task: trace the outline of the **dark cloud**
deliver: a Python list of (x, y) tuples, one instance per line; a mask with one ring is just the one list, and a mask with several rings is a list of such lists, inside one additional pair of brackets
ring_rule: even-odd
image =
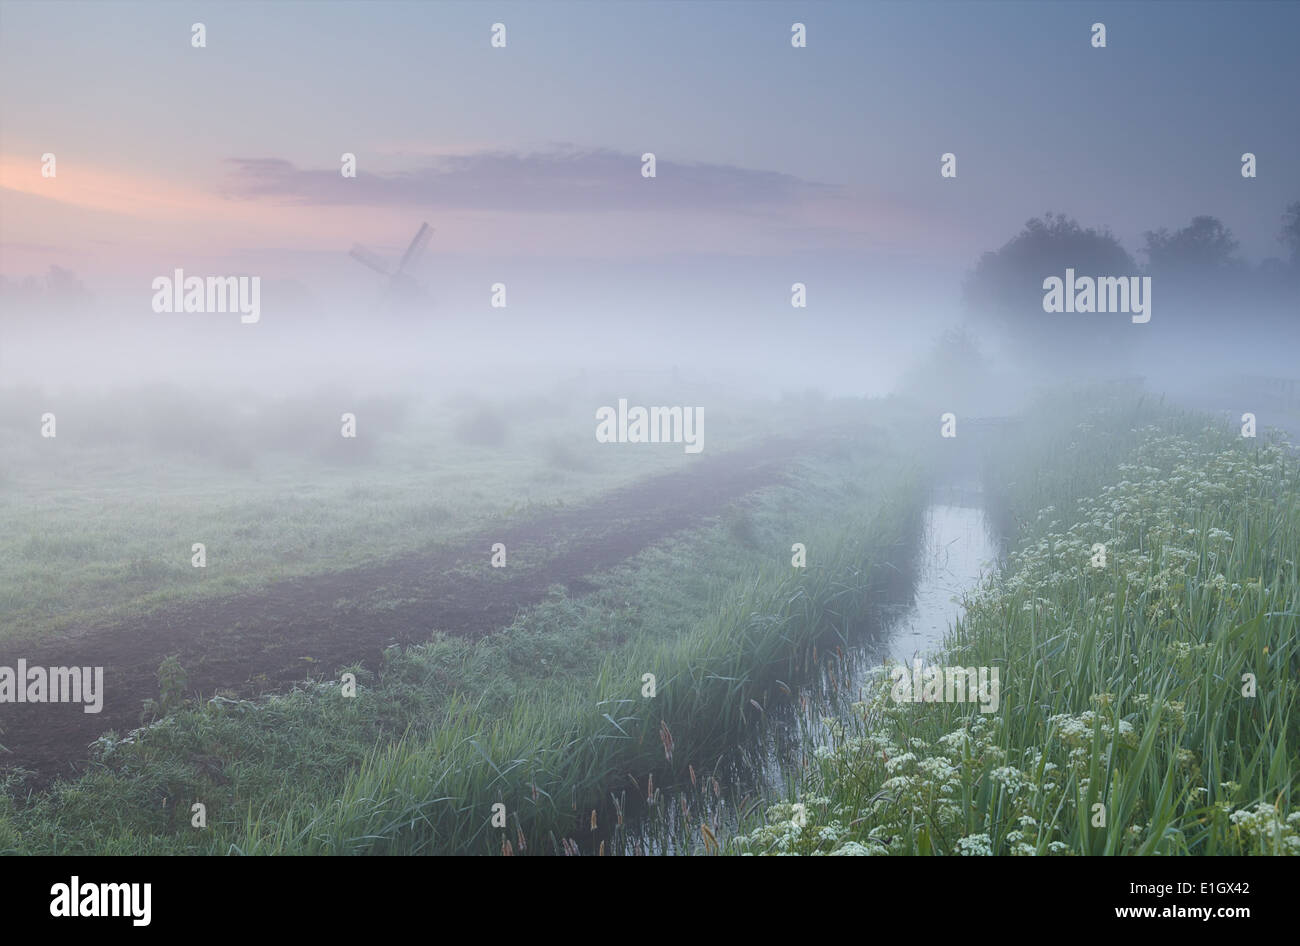
[(343, 179), (338, 169), (303, 170), (282, 159), (229, 159), (234, 168), (225, 188), (226, 195), (238, 199), (269, 199), (295, 205), (417, 206), (430, 208), (538, 212), (587, 212), (641, 210), (763, 210), (834, 192), (834, 188), (781, 173), (713, 164), (679, 163), (657, 156), (657, 176), (652, 180), (642, 178), (640, 156), (599, 149), (531, 153), (489, 152), (438, 157), (421, 169), (387, 174), (359, 173), (355, 179)]

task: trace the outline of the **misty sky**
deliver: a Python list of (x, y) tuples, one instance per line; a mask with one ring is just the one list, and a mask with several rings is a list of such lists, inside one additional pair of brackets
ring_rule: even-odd
[[(733, 370), (768, 385), (816, 383), (830, 390), (882, 392), (941, 328), (961, 321), (960, 280), (983, 252), (1001, 247), (1032, 217), (1053, 210), (1113, 231), (1140, 262), (1141, 232), (1215, 214), (1231, 228), (1249, 262), (1284, 254), (1276, 239), (1284, 206), (1300, 197), (1300, 128), (1295, 109), (1300, 5), (1284, 3), (482, 3), (350, 2), (96, 3), (0, 1), (0, 275), (13, 282), (63, 266), (94, 293), (96, 332), (76, 349), (0, 345), (0, 373), (48, 379), (110, 370), (138, 379), (145, 365), (190, 377), (201, 361), (226, 379), (237, 369), (260, 379), (290, 354), (303, 363), (307, 333), (328, 373), (354, 367), (364, 342), (378, 379), (391, 377), (394, 352), (409, 356), (413, 374), (482, 373), (487, 361), (701, 366), (700, 371)], [(437, 229), (414, 274), (430, 289), (429, 344), (357, 335), (382, 299), (383, 279), (346, 256), (354, 242), (396, 259), (424, 219)], [(262, 321), (253, 333), (231, 320), (162, 319), (150, 309), (151, 280), (179, 268), (188, 274), (257, 274), (265, 285)], [(489, 308), (489, 285), (509, 285), (509, 310)], [(792, 283), (808, 285), (808, 309), (791, 310)], [(1240, 155), (1257, 154), (1258, 179), (1241, 178)], [(957, 179), (939, 176), (942, 153), (957, 154)], [(808, 48), (790, 46), (793, 22), (807, 24)], [(1106, 23), (1107, 49), (1091, 47), (1091, 24)], [(342, 153), (357, 155), (358, 177), (339, 175)], [(641, 177), (642, 153), (657, 154), (657, 178)], [(495, 21), (507, 24), (507, 48), (488, 42)], [(57, 178), (41, 177), (42, 154), (57, 156)], [(194, 22), (206, 24), (206, 49), (190, 45)], [(349, 328), (329, 337), (316, 330), (332, 317)]]
[[(1028, 217), (1052, 208), (1113, 229), (1133, 251), (1144, 228), (1183, 226), (1195, 213), (1217, 214), (1235, 231), (1248, 258), (1276, 255), (1277, 217), (1300, 181), (1300, 127), (1295, 111), (1300, 6), (1294, 4), (588, 3), (5, 3), (1, 5), (3, 273), (13, 278), (60, 263), (97, 281), (128, 270), (162, 270), (186, 259), (254, 256), (268, 276), (361, 241), (396, 250), (425, 216), (437, 227), (431, 251), (491, 256), (649, 257), (720, 252), (764, 256), (839, 252), (881, 260), (924, 257), (941, 271), (960, 270), (1010, 237)], [(337, 170), (344, 150), (359, 155), (359, 179), (344, 182)], [(1238, 156), (1249, 149), (1259, 156), (1260, 178), (1242, 180)], [(658, 154), (659, 177), (648, 183), (638, 173), (643, 150)], [(809, 48), (791, 49), (788, 28), (795, 20), (808, 24)], [(1088, 28), (1097, 19), (1108, 25), (1108, 49), (1091, 49)], [(489, 48), (489, 28), (498, 19), (508, 25), (508, 48)], [(958, 179), (939, 179), (939, 154), (958, 155)], [(207, 49), (190, 48), (190, 23), (207, 24)], [(39, 158), (57, 154), (58, 179), (41, 179)]]

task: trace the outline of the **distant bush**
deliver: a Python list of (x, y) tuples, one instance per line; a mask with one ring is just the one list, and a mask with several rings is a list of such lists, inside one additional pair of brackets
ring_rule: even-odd
[(542, 443), (542, 454), (547, 464), (556, 469), (571, 471), (583, 471), (591, 468), (590, 459), (579, 452), (571, 442), (553, 436)]
[(503, 410), (486, 404), (479, 404), (470, 408), (455, 426), (455, 434), (458, 440), (465, 444), (477, 446), (498, 446), (504, 443), (507, 438), (509, 425)]
[[(273, 454), (305, 455), (335, 462), (354, 462), (370, 458), (380, 440), (401, 430), (409, 409), (409, 401), (400, 397), (359, 397), (347, 391), (327, 389), (291, 398), (269, 399), (247, 394), (200, 395), (171, 384), (157, 384), (125, 390), (75, 396), (44, 395), (34, 390), (16, 390), (5, 396), (0, 413), (0, 426), (34, 429), (44, 411), (56, 413), (60, 441), (85, 446), (123, 448), (201, 458), (231, 469), (249, 469), (261, 457)], [(358, 438), (341, 437), (341, 415), (347, 411), (357, 416)]]

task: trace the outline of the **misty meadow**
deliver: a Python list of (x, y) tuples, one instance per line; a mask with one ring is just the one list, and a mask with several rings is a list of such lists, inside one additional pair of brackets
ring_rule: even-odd
[[(19, 854), (740, 856), (1300, 855), (1300, 138), (1294, 118), (1296, 7), (1140, 5), (780, 4), (233, 4), (208, 8), (3, 1), (0, 195), (0, 853)], [(193, 110), (203, 118), (185, 135), (157, 136), (158, 115)]]

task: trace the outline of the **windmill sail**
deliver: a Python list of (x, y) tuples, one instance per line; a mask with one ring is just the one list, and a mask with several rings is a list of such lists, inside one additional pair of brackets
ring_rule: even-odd
[(381, 258), (359, 245), (355, 245), (349, 253), (352, 257), (373, 270), (383, 275), (391, 275), (391, 271)]
[(430, 240), (433, 230), (425, 221), (420, 227), (407, 249), (399, 264), (394, 268), (382, 258), (359, 244), (353, 246), (349, 255), (364, 265), (387, 278), (387, 299), (390, 304), (405, 306), (417, 306), (425, 304), (427, 297), (425, 290), (420, 281), (405, 270), (414, 264)]
[(411, 242), (397, 269), (399, 273), (404, 272), (409, 264), (421, 253), (431, 237), (432, 229), (426, 222), (422, 222), (421, 227)]

